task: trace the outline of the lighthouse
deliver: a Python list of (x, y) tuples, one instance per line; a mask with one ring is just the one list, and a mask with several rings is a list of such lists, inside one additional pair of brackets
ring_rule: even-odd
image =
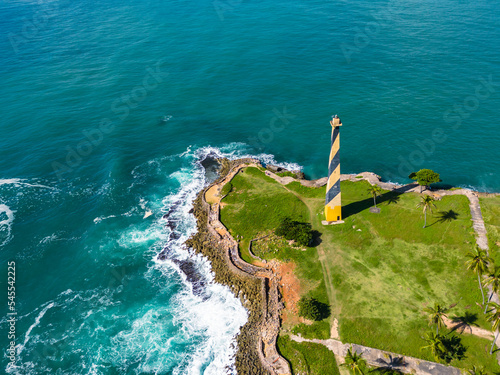
[(326, 196), (325, 211), (326, 223), (331, 224), (342, 223), (341, 201), (340, 178), (340, 166), (339, 149), (340, 145), (339, 140), (339, 129), (342, 124), (340, 118), (335, 114), (330, 122), (332, 128), (331, 143), (331, 147), (329, 159), (328, 179), (327, 183)]

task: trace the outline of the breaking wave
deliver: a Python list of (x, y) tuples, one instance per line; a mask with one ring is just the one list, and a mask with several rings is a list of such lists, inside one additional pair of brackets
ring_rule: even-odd
[[(157, 158), (137, 166), (132, 170), (130, 185), (119, 188), (127, 191), (126, 205), (119, 205), (114, 210), (96, 211), (81, 237), (72, 237), (71, 247), (81, 245), (84, 252), (81, 259), (93, 261), (95, 269), (89, 268), (84, 289), (72, 287), (19, 317), (19, 338), (17, 367), (5, 367), (7, 373), (43, 374), (52, 372), (57, 368), (61, 374), (109, 374), (113, 373), (195, 375), (202, 373), (206, 375), (235, 374), (236, 335), (249, 316), (238, 298), (234, 296), (228, 287), (215, 283), (209, 260), (185, 246), (185, 241), (196, 232), (196, 221), (192, 212), (193, 202), (199, 192), (215, 177), (216, 159), (223, 157), (231, 159), (253, 157), (267, 163), (298, 170), (299, 165), (278, 163), (271, 154), (252, 155), (246, 152), (245, 145), (234, 143), (221, 147), (188, 147), (185, 152), (176, 155)], [(101, 187), (88, 187), (81, 191), (64, 187), (57, 203), (94, 195), (113, 200), (114, 182), (109, 180)], [(50, 249), (70, 237), (66, 232), (57, 230), (45, 234), (35, 241), (38, 245)], [(6, 212), (0, 223), (9, 232), (15, 214), (5, 205), (0, 205), (0, 211)], [(23, 181), (14, 180), (9, 182), (24, 188)], [(94, 279), (100, 280), (97, 285), (90, 285)]]

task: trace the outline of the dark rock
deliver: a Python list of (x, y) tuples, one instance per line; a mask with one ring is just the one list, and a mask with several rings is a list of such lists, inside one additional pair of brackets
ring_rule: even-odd
[(175, 221), (171, 220), (169, 220), (168, 222), (167, 220), (166, 226), (172, 230), (173, 231), (176, 227), (177, 226)]
[(219, 175), (219, 172), (221, 165), (219, 161), (216, 157), (216, 155), (209, 154), (202, 160), (200, 162), (205, 171), (205, 177), (207, 181), (207, 182), (211, 183), (216, 180)]
[(181, 236), (181, 234), (175, 231), (174, 231), (170, 234), (169, 239), (172, 240), (176, 240), (180, 238)]
[(274, 165), (268, 164), (267, 166), (266, 164), (266, 169), (270, 170), (270, 171), (275, 173), (277, 172), (281, 172), (282, 170), (282, 168)]
[(206, 294), (206, 282), (203, 277), (203, 276), (198, 270), (193, 262), (188, 260), (181, 260), (173, 259), (174, 263), (176, 263), (182, 271), (186, 276), (187, 281), (192, 285), (194, 295), (199, 296), (204, 300), (208, 299), (208, 296)]
[(296, 176), (297, 179), (304, 179), (306, 178), (304, 172), (299, 171), (295, 171), (297, 172), (294, 172)]

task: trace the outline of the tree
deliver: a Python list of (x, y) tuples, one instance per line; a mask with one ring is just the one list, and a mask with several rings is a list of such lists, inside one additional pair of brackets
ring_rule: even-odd
[(429, 169), (422, 169), (417, 172), (414, 172), (409, 175), (409, 178), (417, 181), (417, 183), (421, 186), (421, 190), (420, 190), (422, 193), (422, 186), (424, 186), (429, 187), (431, 183), (441, 182), (440, 175), (437, 173)]
[(330, 315), (330, 309), (328, 305), (322, 303), (311, 297), (305, 297), (305, 296), (300, 299), (298, 303), (299, 311), (299, 315), (305, 318), (310, 320), (319, 321), (326, 318)]
[(500, 305), (494, 302), (491, 303), (491, 308), (488, 312), (486, 318), (488, 321), (492, 323), (492, 328), (495, 333), (496, 330), (496, 334), (491, 347), (490, 350), (490, 355), (492, 354), (494, 346), (498, 338), (499, 333), (500, 321)]
[(351, 344), (350, 350), (349, 348), (348, 350), (345, 359), (345, 363), (342, 364), (342, 366), (345, 366), (352, 370), (354, 374), (359, 373), (360, 375), (364, 375), (364, 370), (366, 366), (366, 362), (362, 357), (362, 355), (357, 353), (353, 348)]
[(466, 347), (461, 343), (461, 338), (457, 336), (452, 334), (448, 334), (445, 336), (433, 332), (429, 332), (423, 339), (428, 344), (420, 349), (430, 349), (436, 360), (440, 359), (448, 363), (454, 360), (461, 360), (465, 357)]
[(445, 324), (443, 318), (447, 313), (450, 309), (443, 307), (435, 302), (434, 307), (428, 307), (423, 310), (427, 313), (428, 313), (430, 320), (430, 324), (436, 324), (436, 335), (439, 335), (439, 328), (441, 327), (445, 327)]
[(442, 357), (446, 354), (447, 350), (444, 344), (443, 343), (443, 339), (442, 335), (436, 334), (433, 332), (431, 332), (427, 334), (427, 335), (424, 339), (426, 342), (428, 344), (420, 349), (430, 349), (436, 360)]
[(436, 207), (434, 200), (431, 196), (427, 195), (421, 196), (421, 200), (419, 204), (417, 204), (417, 207), (421, 207), (423, 208), (424, 218), (424, 224), (423, 228), (426, 228), (426, 219), (427, 211), (433, 212), (432, 211), (432, 209)]
[(477, 274), (478, 279), (478, 283), (482, 294), (482, 304), (485, 304), (484, 294), (481, 281), (481, 276), (488, 270), (488, 265), (492, 259), (487, 256), (486, 251), (480, 249), (476, 247), (474, 252), (471, 252), (465, 255), (468, 259), (465, 264), (468, 270), (472, 270), (473, 272)]
[(484, 286), (491, 286), (491, 292), (487, 301), (485, 307), (484, 313), (486, 313), (488, 306), (489, 303), (494, 293), (498, 293), (500, 289), (500, 267), (496, 265), (489, 269), (486, 279), (484, 281)]
[(373, 197), (374, 202), (374, 206), (377, 207), (376, 202), (376, 197), (381, 195), (382, 191), (382, 189), (377, 185), (371, 185), (368, 189), (368, 191)]

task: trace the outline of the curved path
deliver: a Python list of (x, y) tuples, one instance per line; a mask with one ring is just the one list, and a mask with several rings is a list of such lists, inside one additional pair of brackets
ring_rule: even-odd
[(263, 365), (272, 375), (292, 375), (288, 361), (280, 355), (276, 347), (276, 343), (280, 327), (280, 315), (283, 308), (283, 304), (280, 300), (279, 283), (276, 277), (270, 269), (257, 266), (245, 262), (239, 255), (238, 244), (226, 228), (219, 219), (220, 215), (220, 202), (222, 197), (217, 196), (223, 186), (233, 178), (242, 168), (250, 166), (256, 166), (259, 161), (254, 159), (253, 163), (245, 163), (239, 164), (232, 168), (226, 177), (220, 182), (214, 184), (207, 189), (203, 195), (203, 201), (208, 207), (208, 222), (207, 226), (209, 231), (217, 240), (227, 254), (231, 263), (241, 272), (260, 279), (262, 283), (263, 305), (262, 319), (260, 323), (260, 337), (257, 350)]

